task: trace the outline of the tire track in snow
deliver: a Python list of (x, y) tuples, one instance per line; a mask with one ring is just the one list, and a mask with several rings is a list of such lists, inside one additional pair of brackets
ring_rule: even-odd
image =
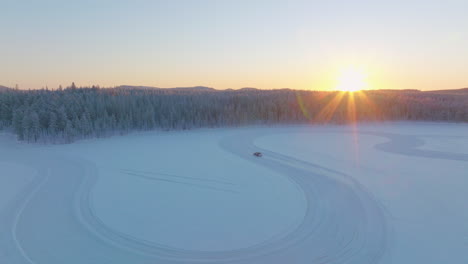
[[(216, 191), (236, 193), (240, 193), (239, 191), (231, 189), (225, 188), (231, 186), (238, 186), (230, 182), (216, 180), (214, 179), (199, 178), (183, 176), (170, 174), (150, 172), (124, 169), (121, 169), (121, 172), (125, 174), (142, 178), (147, 180), (167, 182), (168, 183), (180, 184), (189, 186), (203, 189)], [(223, 185), (223, 187), (218, 187), (215, 185)], [(179, 179), (175, 181), (173, 178)], [(164, 176), (162, 177), (155, 177), (157, 176)]]
[(31, 259), (26, 252), (19, 241), (16, 233), (19, 220), (21, 217), (23, 212), (29, 203), (35, 195), (42, 187), (46, 183), (48, 178), (50, 174), (50, 170), (48, 170), (45, 176), (39, 175), (35, 177), (38, 181), (33, 184), (37, 186), (33, 189), (27, 194), (25, 199), (18, 211), (14, 219), (13, 225), (12, 228), (12, 236), (16, 246), (20, 253), (29, 264), (36, 264), (36, 262)]
[(194, 187), (207, 190), (217, 191), (234, 193), (238, 193), (240, 192), (234, 190), (222, 188), (214, 187), (209, 185), (205, 185), (188, 182), (174, 180), (170, 179), (151, 176), (147, 176), (143, 174), (128, 172), (124, 172), (124, 174), (139, 177), (148, 180), (155, 181), (159, 181), (169, 183), (180, 184), (192, 187)]
[(179, 178), (193, 181), (197, 181), (215, 183), (227, 185), (236, 186), (238, 185), (231, 182), (218, 180), (216, 179), (203, 178), (195, 177), (184, 176), (172, 174), (157, 172), (149, 171), (145, 171), (126, 169), (121, 169), (121, 171), (135, 173), (160, 176), (165, 176), (173, 178)]

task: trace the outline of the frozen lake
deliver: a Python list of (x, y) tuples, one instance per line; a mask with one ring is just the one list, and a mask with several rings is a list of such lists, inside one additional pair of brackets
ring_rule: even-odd
[[(468, 125), (441, 123), (384, 123), (353, 126), (288, 126), (212, 129), (172, 132), (146, 132), (111, 138), (82, 141), (67, 145), (30, 145), (16, 142), (11, 135), (0, 135), (0, 263), (20, 264), (91, 263), (354, 263), (468, 263)], [(255, 151), (263, 152), (263, 157), (252, 156)]]

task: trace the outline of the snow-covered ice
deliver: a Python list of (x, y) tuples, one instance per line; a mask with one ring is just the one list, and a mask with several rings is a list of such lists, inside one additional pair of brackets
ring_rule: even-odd
[[(203, 129), (193, 131), (136, 133), (125, 136), (83, 141), (67, 145), (32, 145), (17, 143), (8, 135), (0, 135), (0, 263), (22, 264), (43, 263), (299, 263), (468, 263), (468, 125), (439, 123), (383, 123), (353, 126), (288, 126)], [(251, 154), (260, 150), (264, 155), (260, 158)]]

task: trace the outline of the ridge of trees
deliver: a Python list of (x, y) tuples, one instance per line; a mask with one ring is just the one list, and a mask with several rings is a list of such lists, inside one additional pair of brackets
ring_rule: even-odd
[(133, 131), (160, 129), (161, 130), (176, 130), (206, 127), (218, 127), (260, 124), (342, 123), (366, 121), (407, 120), (468, 122), (468, 92), (423, 92), (416, 90), (391, 91), (381, 90), (372, 90), (355, 93), (294, 90), (290, 89), (270, 90), (245, 89), (237, 90), (193, 89), (173, 89), (106, 88), (92, 87), (78, 88), (73, 84), (65, 89), (51, 90), (28, 90), (8, 89), (0, 91), (0, 129), (12, 131), (20, 140), (31, 142), (69, 143), (79, 139), (108, 136), (115, 134), (123, 134)]

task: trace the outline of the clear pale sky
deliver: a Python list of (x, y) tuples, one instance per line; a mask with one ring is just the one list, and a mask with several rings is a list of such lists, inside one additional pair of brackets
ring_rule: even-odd
[(108, 87), (124, 84), (167, 87), (205, 85), (219, 89), (249, 87), (266, 88), (333, 89), (339, 70), (350, 66), (365, 69), (371, 88), (416, 89), (426, 90), (468, 87), (468, 0), (454, 0), (332, 1), (218, 0), (131, 0), (124, 1), (114, 0), (0, 0), (0, 85), (13, 86), (17, 83), (22, 89), (46, 87), (55, 88), (60, 84), (67, 86), (73, 81), (79, 86), (95, 84)]

